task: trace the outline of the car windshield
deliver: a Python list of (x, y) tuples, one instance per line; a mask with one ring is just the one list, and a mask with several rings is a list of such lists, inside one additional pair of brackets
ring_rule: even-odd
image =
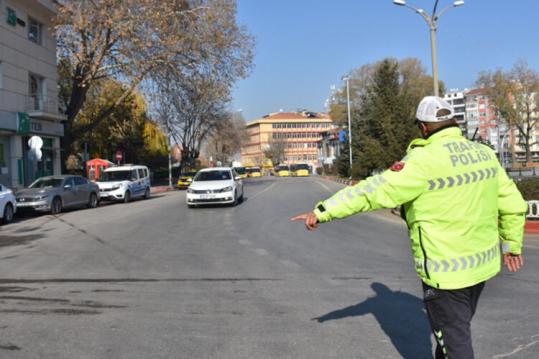
[(277, 171), (288, 171), (289, 169), (289, 167), (287, 166), (282, 165), (284, 166), (278, 166), (274, 169)]
[(253, 168), (249, 168), (245, 171), (247, 171), (247, 173), (260, 172), (260, 168), (256, 167), (251, 167)]
[(230, 171), (222, 170), (216, 170), (212, 171), (207, 171), (199, 172), (194, 179), (194, 181), (215, 181), (230, 180), (231, 176)]
[(103, 179), (102, 177), (102, 182), (108, 182), (121, 181), (130, 180), (132, 176), (132, 171), (130, 170), (122, 170), (118, 171), (114, 171), (104, 172)]
[(246, 172), (246, 171), (245, 167), (236, 167), (234, 168), (237, 173), (241, 175), (245, 174)]
[(306, 164), (298, 164), (295, 166), (295, 170), (309, 170), (309, 166)]
[(195, 176), (197, 172), (186, 172), (182, 174), (181, 177), (193, 177)]
[(41, 178), (32, 183), (29, 187), (30, 188), (49, 188), (58, 187), (62, 186), (63, 178)]

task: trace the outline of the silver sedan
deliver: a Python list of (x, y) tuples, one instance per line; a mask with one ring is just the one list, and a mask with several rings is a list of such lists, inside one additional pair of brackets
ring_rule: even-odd
[(99, 189), (97, 185), (80, 176), (65, 175), (59, 176), (49, 176), (40, 178), (34, 182), (27, 188), (16, 192), (17, 208), (22, 209), (30, 209), (38, 211), (45, 211), (54, 214), (58, 214), (65, 208), (80, 207), (85, 206), (89, 208), (94, 208), (98, 206), (99, 202)]

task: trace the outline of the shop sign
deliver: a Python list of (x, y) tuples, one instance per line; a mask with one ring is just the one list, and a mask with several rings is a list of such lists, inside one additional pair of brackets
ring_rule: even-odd
[(17, 18), (15, 10), (9, 7), (6, 7), (7, 14), (6, 23), (12, 26), (16, 26), (17, 22)]
[(22, 112), (18, 112), (17, 115), (17, 133), (23, 135), (27, 135), (30, 131), (30, 122), (29, 115), (26, 113)]

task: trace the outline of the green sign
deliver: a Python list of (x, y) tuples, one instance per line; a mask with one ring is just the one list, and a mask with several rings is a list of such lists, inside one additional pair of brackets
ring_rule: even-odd
[(18, 112), (17, 115), (17, 132), (18, 134), (27, 135), (30, 131), (30, 122), (29, 115), (26, 113), (22, 112)]
[(7, 15), (7, 23), (12, 26), (16, 26), (17, 22), (17, 18), (15, 10), (11, 9), (13, 8), (6, 7)]

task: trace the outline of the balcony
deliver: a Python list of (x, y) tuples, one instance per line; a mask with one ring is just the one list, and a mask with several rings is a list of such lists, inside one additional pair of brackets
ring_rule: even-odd
[(25, 110), (28, 114), (30, 118), (48, 120), (58, 121), (62, 121), (66, 120), (66, 116), (60, 113), (58, 109), (58, 103), (56, 99), (52, 99), (44, 97), (36, 96), (27, 96), (25, 99)]

